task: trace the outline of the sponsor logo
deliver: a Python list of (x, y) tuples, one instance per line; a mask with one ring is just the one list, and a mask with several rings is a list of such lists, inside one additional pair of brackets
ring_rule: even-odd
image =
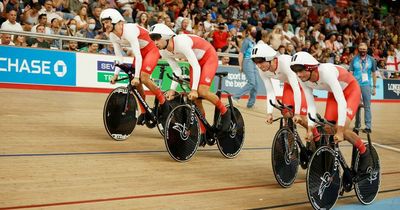
[(67, 66), (64, 61), (58, 60), (54, 62), (47, 60), (33, 60), (13, 58), (8, 58), (0, 57), (0, 72), (11, 72), (20, 73), (37, 74), (50, 75), (53, 73), (58, 77), (64, 77), (68, 70)]
[(400, 84), (388, 84), (388, 89), (389, 91), (393, 91), (398, 97), (400, 94)]
[(0, 82), (20, 83), (54, 85), (61, 85), (76, 86), (76, 54), (71, 52), (63, 52), (44, 50), (25, 48), (17, 48), (5, 46), (0, 46)]
[(348, 115), (353, 115), (353, 110), (349, 108), (347, 108), (346, 111)]
[(205, 80), (208, 84), (209, 83), (211, 82), (211, 79), (208, 77), (206, 77)]
[(180, 134), (181, 139), (184, 141), (185, 141), (189, 138), (190, 134), (190, 130), (189, 132), (188, 128), (185, 123), (183, 125), (179, 123), (175, 123), (173, 127), (173, 129), (177, 130)]

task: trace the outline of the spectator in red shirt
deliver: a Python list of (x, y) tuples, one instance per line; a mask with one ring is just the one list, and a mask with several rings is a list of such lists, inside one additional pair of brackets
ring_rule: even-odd
[(227, 28), (224, 23), (219, 23), (217, 29), (211, 33), (211, 37), (213, 38), (213, 45), (215, 49), (219, 52), (225, 51), (228, 45), (228, 41), (229, 33), (227, 32)]

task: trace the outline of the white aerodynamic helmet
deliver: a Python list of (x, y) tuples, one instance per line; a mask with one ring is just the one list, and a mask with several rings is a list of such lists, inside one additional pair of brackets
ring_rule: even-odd
[(100, 22), (102, 22), (104, 20), (111, 20), (111, 23), (114, 24), (115, 24), (121, 21), (125, 21), (124, 17), (121, 14), (118, 10), (110, 8), (108, 8), (101, 12), (100, 17)]
[(161, 39), (165, 40), (169, 40), (172, 37), (176, 35), (174, 31), (166, 25), (161, 23), (159, 23), (150, 27), (150, 38), (154, 41)]
[(301, 51), (302, 52), (298, 52), (293, 55), (291, 60), (291, 64), (290, 69), (291, 67), (292, 71), (297, 72), (305, 70), (307, 71), (311, 71), (315, 70), (319, 63), (312, 55), (307, 52)]
[(258, 43), (260, 44), (255, 45), (252, 50), (252, 54), (251, 57), (254, 63), (261, 63), (265, 61), (268, 61), (266, 62), (273, 60), (277, 55), (277, 51), (276, 51), (271, 47), (269, 45), (262, 43)]

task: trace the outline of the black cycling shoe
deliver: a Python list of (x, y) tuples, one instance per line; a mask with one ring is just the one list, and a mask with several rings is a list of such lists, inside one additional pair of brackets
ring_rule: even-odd
[(171, 109), (170, 105), (168, 101), (166, 101), (162, 104), (161, 104), (159, 109), (160, 115), (159, 114), (160, 118), (159, 120), (164, 126)]
[(225, 132), (229, 130), (231, 122), (231, 111), (229, 107), (226, 112), (222, 115), (220, 115), (217, 128), (220, 129), (220, 130)]
[(199, 134), (201, 135), (200, 138), (200, 142), (199, 146), (204, 147), (206, 144), (206, 134), (205, 133), (201, 133), (203, 134)]
[(137, 123), (137, 125), (144, 125), (146, 121), (146, 117), (145, 116), (146, 114), (145, 113), (141, 113), (138, 118)]
[(370, 161), (370, 155), (369, 148), (367, 147), (365, 152), (362, 154), (360, 156), (358, 168), (358, 172), (362, 174), (367, 173), (368, 168), (371, 166)]

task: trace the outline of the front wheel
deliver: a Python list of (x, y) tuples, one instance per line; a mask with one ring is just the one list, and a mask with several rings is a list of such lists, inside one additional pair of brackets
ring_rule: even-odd
[[(365, 178), (361, 179), (357, 182), (355, 184), (355, 192), (358, 199), (361, 203), (367, 205), (372, 203), (375, 199), (379, 191), (381, 174), (380, 166), (380, 162), (378, 154), (375, 148), (371, 145), (371, 149), (369, 158), (369, 162), (373, 164), (372, 165), (371, 167), (367, 169), (367, 173)], [(360, 155), (357, 152), (357, 157), (355, 163), (355, 169), (357, 172), (358, 168)], [(367, 148), (370, 145), (366, 145)]]
[[(233, 107), (234, 112), (231, 118), (230, 126), (228, 131), (224, 132), (219, 132), (217, 135), (217, 144), (220, 151), (223, 156), (227, 158), (234, 158), (238, 155), (241, 150), (243, 146), (245, 134), (245, 127), (243, 118), (240, 112), (237, 108)], [(230, 107), (226, 108), (230, 109)]]
[(168, 152), (173, 159), (179, 162), (187, 161), (191, 159), (197, 150), (200, 142), (200, 132), (198, 119), (193, 109), (188, 105), (179, 105), (172, 110), (168, 116), (165, 125), (165, 133), (164, 138), (166, 147)]
[(294, 134), (286, 127), (282, 127), (284, 128), (279, 129), (274, 138), (272, 145), (271, 158), (274, 175), (279, 185), (286, 188), (291, 186), (294, 182), (296, 178), (298, 172), (299, 158), (299, 151), (295, 138)]
[[(137, 103), (133, 95), (129, 93), (128, 89), (125, 87), (118, 87), (111, 92), (106, 99), (103, 111), (103, 122), (106, 130), (109, 136), (115, 140), (119, 141), (126, 140), (130, 136), (134, 129), (136, 125), (137, 119)], [(126, 101), (128, 98), (128, 103), (126, 107)], [(127, 93), (129, 95), (127, 98)]]
[(335, 155), (335, 151), (327, 146), (322, 146), (314, 153), (310, 161), (309, 166), (307, 173), (307, 178), (306, 182), (307, 192), (308, 197), (311, 204), (314, 209), (331, 209), (335, 204), (339, 196), (339, 191), (341, 183), (340, 178), (340, 174), (339, 161)]

